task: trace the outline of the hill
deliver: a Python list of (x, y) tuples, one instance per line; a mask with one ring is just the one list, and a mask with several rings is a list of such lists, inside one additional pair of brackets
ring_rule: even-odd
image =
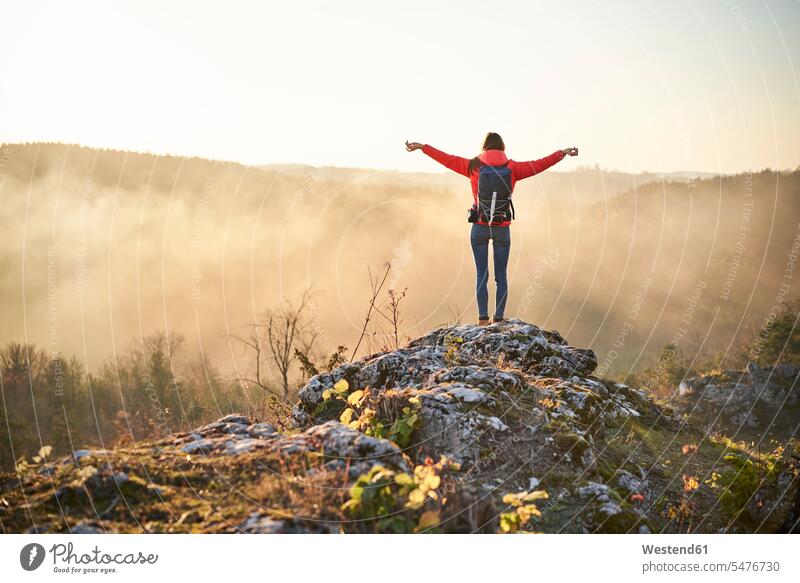
[(292, 415), (294, 430), (280, 432), (273, 425), (234, 414), (188, 432), (108, 450), (77, 450), (67, 457), (50, 460), (48, 451), (18, 464), (17, 473), (0, 476), (0, 522), (6, 532), (498, 532), (784, 532), (798, 528), (798, 446), (793, 440), (771, 453), (755, 453), (720, 436), (710, 437), (656, 403), (641, 390), (595, 376), (596, 355), (590, 350), (571, 347), (559, 333), (514, 320), (485, 327), (466, 325), (438, 329), (397, 350), (375, 354), (315, 376), (302, 389)]

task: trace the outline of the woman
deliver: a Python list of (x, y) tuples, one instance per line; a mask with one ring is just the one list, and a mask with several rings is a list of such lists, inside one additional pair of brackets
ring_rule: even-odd
[[(476, 292), (479, 315), (478, 325), (488, 325), (488, 241), (492, 240), (493, 259), (496, 288), (496, 307), (492, 322), (503, 321), (507, 295), (507, 266), (510, 248), (510, 219), (514, 217), (511, 196), (515, 182), (532, 176), (547, 169), (563, 159), (567, 155), (578, 156), (578, 149), (573, 147), (557, 151), (542, 159), (525, 162), (518, 162), (508, 159), (505, 154), (505, 145), (499, 134), (491, 132), (485, 138), (481, 154), (475, 158), (469, 159), (447, 154), (429, 145), (406, 141), (406, 151), (420, 150), (449, 169), (470, 178), (473, 195), (473, 206), (470, 212), (470, 220), (473, 224), (471, 232), (471, 243), (477, 274)], [(507, 185), (507, 192), (501, 192), (498, 202), (497, 184), (502, 191), (503, 185)]]

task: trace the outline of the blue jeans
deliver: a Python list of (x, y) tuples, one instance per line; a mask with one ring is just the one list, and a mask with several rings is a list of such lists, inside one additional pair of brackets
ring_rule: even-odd
[(492, 243), (495, 283), (496, 287), (496, 307), (494, 317), (498, 319), (503, 318), (507, 297), (508, 288), (507, 281), (507, 267), (511, 242), (510, 227), (491, 227), (484, 225), (473, 224), (471, 232), (471, 245), (476, 266), (477, 276), (476, 294), (480, 319), (488, 318), (488, 247), (490, 238)]

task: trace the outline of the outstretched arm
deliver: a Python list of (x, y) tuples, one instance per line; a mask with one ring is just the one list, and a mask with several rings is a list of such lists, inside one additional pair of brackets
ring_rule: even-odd
[(558, 150), (549, 156), (536, 160), (524, 162), (517, 162), (513, 161), (508, 164), (514, 173), (515, 180), (519, 180), (530, 177), (544, 171), (560, 161), (566, 156), (578, 156), (578, 148), (571, 147), (562, 150)]
[(468, 168), (469, 164), (469, 160), (465, 158), (453, 155), (447, 154), (431, 146), (415, 142), (406, 142), (406, 147), (407, 151), (414, 151), (420, 149), (427, 155), (444, 166), (462, 175), (469, 177)]

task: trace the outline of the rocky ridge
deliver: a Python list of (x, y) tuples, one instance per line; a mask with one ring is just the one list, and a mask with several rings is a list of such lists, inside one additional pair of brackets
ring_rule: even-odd
[(713, 532), (726, 531), (771, 532), (793, 530), (798, 516), (797, 465), (793, 443), (769, 456), (746, 450), (731, 441), (706, 435), (682, 417), (650, 400), (644, 391), (593, 376), (597, 362), (593, 351), (572, 347), (558, 334), (515, 319), (488, 326), (452, 326), (433, 331), (398, 350), (372, 355), (314, 377), (302, 388), (292, 414), (293, 431), (282, 432), (266, 423), (233, 414), (189, 432), (113, 450), (80, 450), (63, 459), (25, 462), (15, 475), (0, 480), (0, 518), (5, 529), (50, 532), (384, 532)]

